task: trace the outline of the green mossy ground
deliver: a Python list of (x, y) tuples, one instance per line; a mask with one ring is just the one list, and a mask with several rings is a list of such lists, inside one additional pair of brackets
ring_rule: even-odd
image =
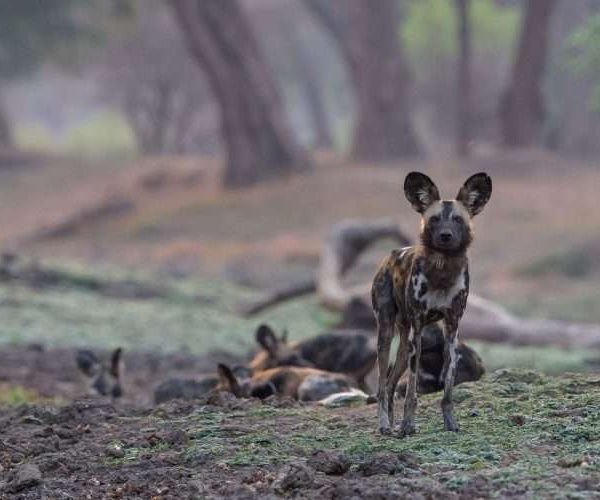
[[(227, 350), (237, 354), (244, 354), (254, 347), (253, 331), (259, 323), (269, 322), (279, 329), (288, 328), (291, 339), (305, 338), (323, 331), (335, 323), (337, 317), (319, 307), (313, 296), (290, 302), (247, 320), (236, 314), (235, 309), (239, 304), (257, 297), (255, 292), (213, 279), (191, 280), (177, 280), (164, 276), (125, 272), (120, 269), (91, 269), (71, 264), (59, 263), (51, 266), (62, 275), (59, 285), (36, 288), (17, 283), (0, 283), (0, 303), (2, 307), (2, 325), (0, 329), (0, 343), (41, 343), (48, 346), (81, 346), (111, 348), (119, 344), (128, 350), (157, 350), (168, 352), (183, 350), (198, 353), (214, 350)], [(520, 347), (474, 342), (474, 346), (482, 356), (488, 371), (503, 367), (530, 368), (549, 373), (589, 370), (588, 362), (600, 360), (600, 353), (579, 350), (567, 351), (552, 347)], [(137, 284), (144, 289), (157, 290), (157, 296), (148, 298), (124, 298), (98, 292), (98, 283), (116, 283), (120, 282)]]
[[(457, 414), (462, 428), (459, 433), (444, 432), (439, 406), (439, 394), (422, 397), (417, 417), (418, 433), (410, 438), (381, 437), (376, 432), (375, 406), (332, 410), (311, 406), (295, 406), (284, 408), (255, 404), (227, 411), (217, 406), (202, 406), (190, 415), (169, 421), (170, 427), (183, 428), (190, 438), (190, 444), (181, 453), (188, 460), (199, 456), (207, 458), (213, 466), (243, 471), (245, 467), (277, 467), (308, 459), (319, 450), (343, 454), (350, 464), (349, 475), (356, 474), (362, 464), (381, 453), (410, 457), (405, 469), (389, 479), (390, 484), (411, 477), (417, 489), (430, 490), (435, 482), (435, 491), (449, 490), (470, 495), (589, 498), (600, 482), (600, 376), (574, 374), (552, 377), (526, 370), (498, 370), (476, 383), (464, 384), (456, 389)], [(138, 461), (139, 450), (129, 449), (123, 459), (111, 462), (112, 467)], [(165, 424), (158, 411), (154, 424), (158, 430)], [(165, 446), (156, 448), (156, 454), (165, 452)]]

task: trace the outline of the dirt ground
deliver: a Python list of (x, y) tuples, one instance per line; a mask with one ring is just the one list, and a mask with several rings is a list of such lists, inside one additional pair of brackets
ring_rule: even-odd
[(456, 390), (461, 431), (457, 433), (440, 432), (439, 395), (423, 396), (418, 415), (419, 432), (411, 438), (382, 438), (375, 433), (375, 407), (328, 409), (285, 400), (237, 400), (217, 393), (202, 401), (168, 403), (155, 408), (116, 406), (100, 399), (79, 399), (64, 405), (26, 405), (0, 409), (0, 498), (130, 498), (134, 499), (227, 498), (459, 498), (516, 497), (539, 498), (600, 498), (600, 451), (598, 425), (599, 379), (591, 376), (548, 378), (532, 372), (500, 371), (475, 384), (465, 384)]

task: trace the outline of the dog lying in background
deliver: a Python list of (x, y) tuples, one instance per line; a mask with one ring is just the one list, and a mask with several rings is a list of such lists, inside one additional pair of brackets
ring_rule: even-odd
[(328, 372), (312, 368), (291, 366), (272, 368), (251, 374), (249, 370), (247, 378), (239, 379), (231, 368), (224, 364), (218, 364), (218, 370), (219, 382), (217, 390), (224, 390), (232, 393), (237, 397), (253, 397), (263, 399), (272, 396), (286, 397), (302, 401), (319, 401), (333, 394), (351, 391), (352, 384), (350, 379), (342, 374)]
[(288, 343), (286, 332), (279, 338), (270, 326), (262, 324), (256, 331), (255, 338), (262, 350), (257, 353), (249, 364), (254, 373), (275, 367), (286, 366), (310, 367), (334, 373), (341, 373), (353, 380), (358, 387), (366, 393), (370, 391), (365, 379), (375, 366), (376, 361), (375, 338), (362, 332), (352, 331), (341, 331), (325, 333), (302, 341)]
[[(280, 366), (312, 367), (329, 372), (342, 373), (354, 381), (359, 388), (369, 395), (370, 391), (365, 379), (375, 366), (377, 356), (374, 337), (362, 332), (350, 331), (339, 331), (322, 334), (299, 342), (288, 343), (286, 332), (279, 338), (268, 325), (260, 325), (255, 334), (257, 342), (262, 349), (254, 357), (248, 366), (254, 371), (259, 371)], [(419, 392), (425, 394), (443, 390), (443, 384), (440, 379), (444, 362), (444, 339), (442, 327), (435, 323), (426, 326), (423, 332), (421, 360), (418, 388)], [(457, 345), (458, 361), (455, 385), (463, 382), (479, 380), (485, 372), (481, 358), (474, 350), (462, 342)], [(398, 392), (403, 397), (405, 393), (406, 382), (401, 379)]]
[(116, 348), (110, 355), (108, 360), (102, 360), (93, 352), (89, 350), (78, 350), (76, 353), (76, 364), (85, 381), (87, 392), (91, 395), (95, 395), (109, 397), (117, 399), (123, 396), (124, 392), (122, 381), (123, 366), (122, 353), (122, 348)]

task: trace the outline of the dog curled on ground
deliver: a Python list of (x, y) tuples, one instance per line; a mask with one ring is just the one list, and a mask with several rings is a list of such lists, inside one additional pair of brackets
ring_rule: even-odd
[(286, 397), (306, 402), (310, 401), (317, 402), (333, 394), (351, 391), (352, 386), (351, 380), (343, 374), (327, 372), (313, 368), (291, 366), (272, 368), (255, 373), (248, 369), (246, 376), (241, 376), (225, 364), (219, 364), (217, 370), (219, 379), (218, 390), (230, 392), (237, 397), (266, 399), (271, 396)]
[[(415, 433), (415, 413), (417, 405), (417, 385), (421, 354), (422, 332), (425, 326), (440, 321), (444, 335), (444, 361), (440, 379), (445, 387), (441, 405), (445, 429), (453, 432), (459, 429), (453, 410), (452, 390), (454, 385), (458, 358), (458, 325), (466, 306), (469, 289), (469, 276), (467, 250), (473, 238), (471, 221), (484, 207), (490, 198), (492, 190), (491, 178), (483, 172), (469, 177), (453, 200), (442, 200), (437, 187), (429, 177), (421, 173), (412, 172), (407, 175), (404, 185), (405, 196), (416, 211), (421, 214), (420, 244), (393, 251), (380, 266), (374, 278), (371, 293), (372, 303), (377, 322), (378, 390), (377, 394), (379, 431), (383, 434), (390, 434), (394, 421), (394, 401), (397, 384), (404, 371), (409, 368), (400, 434), (406, 436)], [(396, 331), (399, 336), (399, 345), (393, 367), (389, 368), (390, 347)]]
[(364, 332), (347, 330), (327, 332), (301, 341), (287, 342), (287, 331), (279, 338), (270, 326), (263, 324), (258, 327), (255, 334), (256, 341), (262, 348), (254, 357), (248, 365), (255, 373), (272, 368), (286, 366), (309, 367), (335, 373), (341, 373), (351, 378), (362, 391), (369, 393), (370, 391), (365, 379), (375, 366), (376, 362), (375, 342), (371, 335)]

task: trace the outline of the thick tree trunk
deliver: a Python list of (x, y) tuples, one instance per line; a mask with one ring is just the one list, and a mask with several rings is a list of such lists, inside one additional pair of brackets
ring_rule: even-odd
[(321, 93), (317, 76), (309, 58), (309, 55), (297, 40), (291, 40), (290, 43), (294, 62), (298, 69), (301, 81), (305, 104), (309, 114), (312, 124), (314, 136), (314, 146), (321, 149), (331, 149), (333, 145), (333, 141), (324, 102)]
[(0, 94), (0, 147), (5, 148), (11, 148), (14, 146), (14, 142), (9, 118), (3, 103), (2, 97)]
[(470, 108), (471, 86), (471, 55), (472, 51), (471, 40), (470, 0), (456, 0), (457, 23), (458, 27), (459, 55), (457, 81), (457, 126), (456, 151), (459, 156), (467, 156), (469, 152), (470, 130)]
[(169, 0), (192, 55), (206, 74), (211, 88), (219, 104), (223, 139), (227, 152), (227, 161), (224, 181), (227, 186), (244, 186), (266, 179), (305, 169), (309, 166), (308, 159), (296, 144), (286, 121), (285, 114), (267, 64), (237, 0)]
[(548, 49), (548, 35), (551, 17), (557, 0), (528, 0), (526, 6), (521, 32), (510, 81), (501, 99), (499, 109), (499, 116), (501, 131), (501, 141), (505, 147), (523, 147), (531, 145), (538, 139), (540, 127), (543, 121), (545, 114), (542, 91), (541, 87)]
[(410, 79), (398, 31), (400, 25), (398, 0), (380, 0), (369, 2), (362, 0), (348, 0), (337, 2), (326, 0), (305, 0), (306, 4), (337, 41), (348, 66), (354, 85), (357, 103), (357, 116), (352, 147), (352, 157), (358, 160), (381, 161), (417, 156), (421, 151), (412, 125), (408, 91)]

